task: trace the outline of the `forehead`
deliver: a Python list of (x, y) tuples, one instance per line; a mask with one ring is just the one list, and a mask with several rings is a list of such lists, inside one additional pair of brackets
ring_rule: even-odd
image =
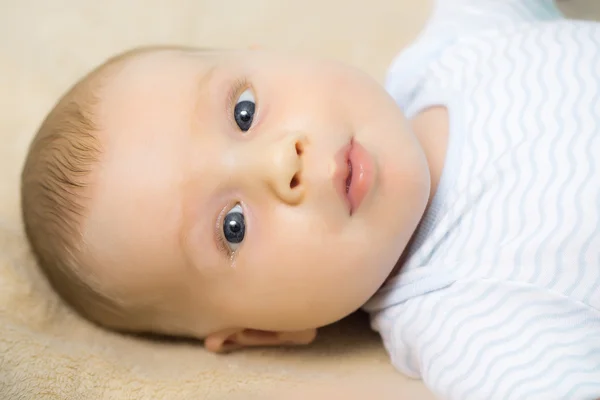
[(126, 112), (128, 116), (134, 113), (138, 113), (140, 117), (147, 116), (149, 107), (158, 108), (164, 111), (177, 108), (184, 102), (188, 100), (184, 97), (202, 89), (206, 82), (210, 80), (211, 73), (214, 69), (217, 61), (215, 57), (202, 53), (195, 53), (172, 50), (148, 53), (144, 53), (126, 61), (122, 69), (106, 84), (102, 93), (103, 116), (111, 121), (119, 120)]
[(168, 51), (139, 56), (129, 61), (104, 88), (101, 94), (99, 135), (104, 151), (99, 165), (92, 178), (93, 186), (90, 212), (84, 227), (86, 240), (108, 279), (134, 280), (142, 285), (144, 280), (138, 278), (144, 275), (146, 282), (154, 275), (163, 280), (166, 264), (175, 267), (182, 264), (179, 260), (177, 233), (181, 220), (181, 208), (179, 198), (182, 165), (181, 152), (184, 148), (194, 104), (213, 65), (209, 59), (194, 59), (180, 52)]

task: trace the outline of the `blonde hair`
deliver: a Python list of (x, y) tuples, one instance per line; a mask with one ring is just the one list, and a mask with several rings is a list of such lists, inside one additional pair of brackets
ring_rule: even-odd
[(128, 325), (128, 312), (120, 301), (103, 285), (86, 265), (90, 259), (82, 233), (82, 224), (87, 212), (91, 193), (91, 176), (103, 153), (99, 132), (98, 108), (101, 101), (99, 94), (104, 84), (124, 61), (151, 48), (132, 50), (113, 57), (82, 78), (60, 99), (42, 123), (29, 148), (21, 176), (21, 200), (22, 216), (26, 235), (33, 253), (42, 271), (54, 289), (75, 311), (94, 322), (115, 327), (124, 327)]
[(93, 261), (83, 237), (82, 226), (88, 210), (92, 189), (93, 173), (103, 154), (102, 142), (98, 136), (102, 129), (98, 116), (101, 103), (101, 92), (105, 84), (128, 59), (141, 54), (164, 50), (199, 51), (188, 47), (163, 46), (134, 49), (113, 57), (81, 79), (60, 99), (45, 119), (30, 146), (21, 176), (21, 195), (22, 215), (26, 234), (33, 253), (42, 271), (57, 293), (80, 315), (100, 325), (123, 331), (140, 331), (170, 334), (182, 330), (171, 323), (172, 327), (156, 325), (157, 311), (150, 302), (139, 299), (124, 299), (116, 290), (100, 280), (89, 264)]

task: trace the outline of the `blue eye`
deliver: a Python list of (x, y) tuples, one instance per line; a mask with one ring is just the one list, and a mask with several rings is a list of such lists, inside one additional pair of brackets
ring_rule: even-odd
[(225, 216), (223, 222), (223, 235), (230, 248), (235, 251), (240, 244), (244, 240), (245, 232), (245, 219), (241, 205), (238, 204), (230, 210)]
[(248, 131), (251, 128), (254, 116), (255, 110), (255, 100), (251, 90), (247, 88), (240, 96), (234, 108), (234, 118), (239, 128), (244, 132)]

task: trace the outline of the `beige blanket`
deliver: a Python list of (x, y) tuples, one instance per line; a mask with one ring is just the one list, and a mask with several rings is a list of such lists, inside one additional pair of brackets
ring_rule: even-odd
[[(270, 393), (277, 398), (303, 398), (312, 389), (315, 396), (340, 396), (343, 391), (355, 393), (354, 398), (363, 398), (365, 392), (378, 399), (374, 388), (387, 388), (399, 398), (425, 399), (431, 397), (420, 382), (408, 380), (393, 369), (376, 335), (371, 332), (363, 315), (322, 330), (318, 342), (306, 349), (253, 350), (225, 356), (207, 354), (198, 343), (148, 340), (121, 336), (95, 328), (72, 313), (61, 303), (38, 272), (26, 247), (19, 221), (18, 179), (22, 160), (32, 135), (55, 100), (76, 78), (113, 53), (136, 45), (166, 43), (226, 47), (262, 46), (330, 56), (361, 67), (381, 81), (392, 57), (416, 35), (428, 14), (431, 2), (412, 0), (308, 0), (296, 1), (270, 0), (52, 0), (0, 0), (0, 360), (0, 399), (218, 399), (263, 397)], [(598, 13), (600, 1), (586, 0), (567, 3), (574, 14), (589, 16), (586, 6)], [(319, 384), (326, 384), (330, 392), (319, 392)]]

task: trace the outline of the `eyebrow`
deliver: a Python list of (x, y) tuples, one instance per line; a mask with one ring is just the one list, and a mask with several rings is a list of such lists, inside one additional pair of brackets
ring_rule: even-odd
[(211, 101), (209, 94), (210, 92), (211, 83), (219, 68), (218, 63), (214, 63), (205, 70), (202, 70), (195, 78), (194, 86), (192, 94), (193, 98), (191, 113), (190, 127), (193, 128), (197, 122), (196, 116), (198, 115), (198, 110), (201, 109), (206, 101)]
[(199, 102), (203, 100), (203, 95), (207, 93), (210, 89), (211, 83), (219, 67), (219, 63), (214, 62), (209, 65), (207, 69), (203, 69), (195, 78), (194, 88), (195, 88), (193, 93), (196, 100), (193, 104), (193, 113), (198, 109)]
[[(181, 222), (178, 231), (178, 241), (180, 250), (183, 255), (187, 265), (195, 265), (193, 252), (190, 252), (190, 239), (192, 230), (198, 223), (194, 213), (190, 212), (190, 205), (194, 201), (185, 194), (190, 192), (186, 188), (189, 184), (189, 180), (185, 179), (181, 186)], [(194, 116), (197, 116), (197, 111), (201, 104), (206, 98), (212, 80), (219, 66), (215, 63), (209, 66), (207, 70), (201, 71), (195, 78), (194, 89), (192, 93), (193, 98), (191, 112), (190, 130), (191, 132), (196, 122)], [(208, 225), (211, 229), (210, 234), (212, 238), (212, 223)], [(215, 248), (215, 253), (219, 250)], [(192, 218), (189, 214), (193, 214)], [(214, 241), (210, 240), (211, 244)]]
[[(197, 79), (197, 82), (195, 86), (196, 90), (195, 95), (196, 93), (198, 99), (200, 99), (202, 94), (205, 93), (210, 86), (210, 82), (211, 82), (218, 68), (218, 64), (213, 64), (205, 71), (203, 71)], [(196, 109), (196, 107), (193, 108)]]

